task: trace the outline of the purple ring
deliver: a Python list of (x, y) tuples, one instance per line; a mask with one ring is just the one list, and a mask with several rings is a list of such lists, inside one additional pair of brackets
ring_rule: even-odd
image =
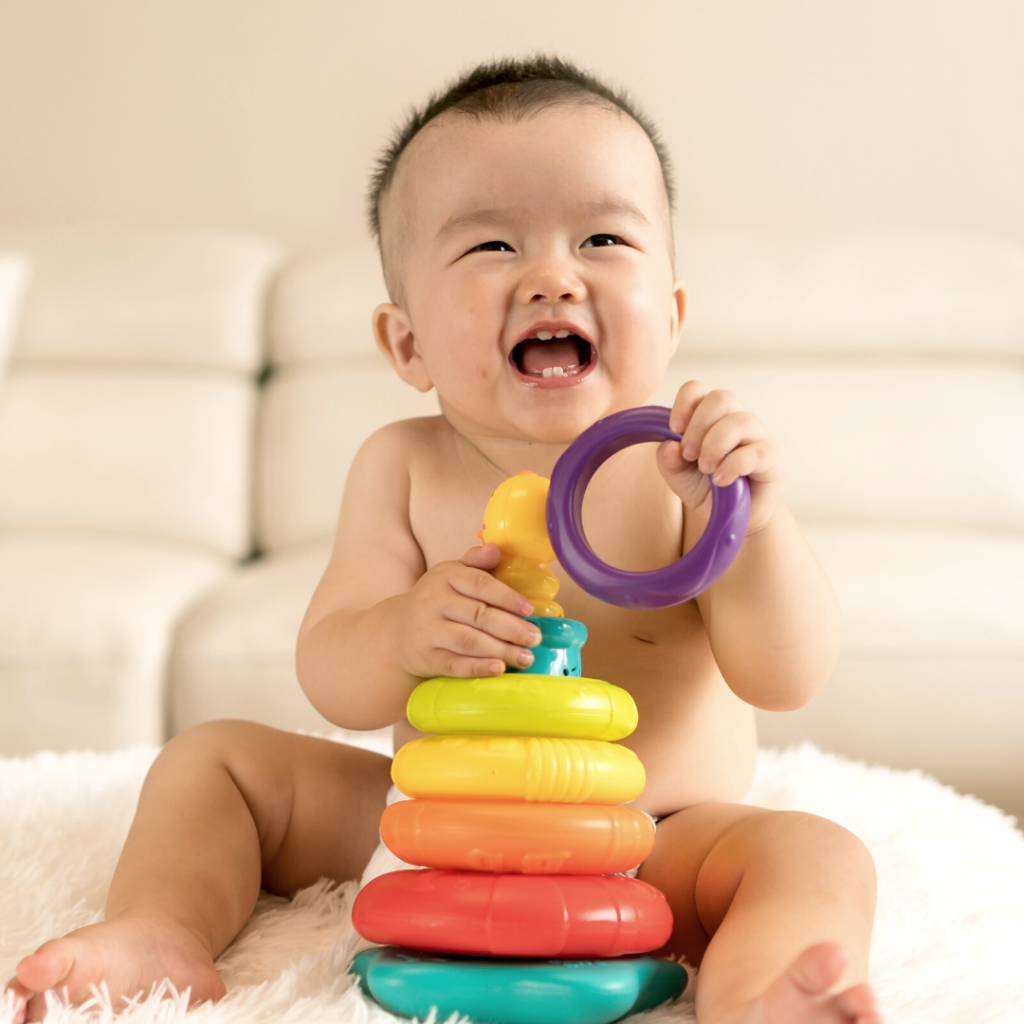
[(610, 566), (595, 555), (583, 532), (581, 512), (584, 494), (595, 472), (609, 457), (624, 448), (643, 442), (682, 438), (669, 428), (670, 409), (659, 406), (646, 406), (618, 412), (594, 423), (569, 446), (553, 468), (546, 508), (548, 533), (557, 558), (570, 577), (587, 593), (616, 606), (650, 609), (665, 608), (691, 599), (713, 584), (732, 563), (745, 535), (750, 512), (749, 484), (744, 476), (725, 488), (712, 484), (712, 509), (706, 529), (692, 549), (684, 557), (663, 568), (645, 572), (630, 572)]

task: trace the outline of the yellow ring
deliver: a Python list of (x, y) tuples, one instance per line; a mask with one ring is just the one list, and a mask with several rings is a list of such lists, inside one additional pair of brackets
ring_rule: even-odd
[(438, 677), (419, 684), (408, 700), (407, 715), (411, 725), (424, 732), (439, 735), (454, 734), (544, 736), (613, 741), (629, 735), (637, 725), (637, 709), (630, 694), (616, 685), (597, 679), (518, 673), (507, 673), (497, 677), (467, 678)]
[(603, 741), (545, 737), (475, 736), (432, 736), (413, 741), (400, 748), (392, 763), (392, 779), (399, 790), (410, 797), (437, 798), (474, 798), (569, 803), (617, 804), (633, 800), (642, 793), (645, 783), (645, 770), (634, 752), (624, 746)]

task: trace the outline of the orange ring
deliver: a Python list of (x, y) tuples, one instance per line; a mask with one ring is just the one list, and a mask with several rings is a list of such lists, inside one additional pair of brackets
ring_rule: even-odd
[(387, 807), (380, 821), (380, 835), (386, 846), (404, 862), (434, 868), (530, 874), (606, 874), (626, 871), (640, 864), (649, 854), (655, 842), (655, 827), (650, 818), (635, 809), (619, 806), (418, 799), (399, 801)]

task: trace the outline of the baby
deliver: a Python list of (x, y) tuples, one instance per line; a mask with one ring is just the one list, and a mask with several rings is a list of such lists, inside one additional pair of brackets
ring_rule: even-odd
[[(413, 116), (381, 159), (370, 197), (390, 298), (372, 314), (376, 341), (400, 377), (421, 392), (436, 389), (442, 415), (391, 424), (365, 442), (349, 472), (333, 553), (301, 627), (297, 650), (298, 677), (311, 702), (330, 721), (355, 730), (394, 725), (395, 749), (419, 735), (403, 717), (408, 696), (420, 680), (437, 675), (488, 676), (531, 663), (538, 638), (529, 601), (492, 576), (499, 549), (475, 541), (489, 495), (501, 481), (525, 469), (547, 476), (567, 444), (600, 417), (649, 402), (675, 349), (684, 310), (684, 291), (673, 275), (672, 194), (665, 154), (650, 124), (622, 97), (560, 59), (542, 58), (481, 66)], [(780, 496), (783, 458), (762, 422), (729, 393), (692, 380), (676, 396), (670, 421), (684, 441), (628, 448), (609, 460), (590, 485), (584, 507), (586, 534), (603, 560), (633, 571), (664, 566), (692, 547), (709, 517), (709, 484), (750, 477), (751, 513), (747, 536), (730, 570), (698, 599), (659, 612), (603, 605), (561, 574), (560, 604), (590, 628), (583, 674), (620, 684), (636, 699), (640, 725), (626, 741), (647, 767), (647, 787), (634, 806), (660, 818), (655, 848), (637, 876), (666, 895), (676, 923), (665, 950), (700, 966), (695, 1009), (700, 1023), (880, 1022), (866, 977), (875, 898), (874, 864), (861, 842), (837, 824), (806, 814), (739, 805), (752, 778), (756, 744), (753, 707), (783, 711), (804, 705), (828, 679), (840, 648), (840, 620), (833, 592)], [(176, 736), (153, 764), (110, 888), (104, 921), (49, 942), (20, 962), (11, 986), (32, 1019), (44, 1008), (41, 992), (66, 988), (72, 1000), (85, 999), (89, 984), (105, 980), (113, 995), (133, 995), (165, 976), (200, 1001), (224, 995), (214, 961), (247, 921), (261, 888), (287, 895), (320, 879), (359, 879), (374, 850), (389, 784), (389, 759), (376, 753), (245, 722), (215, 722)]]

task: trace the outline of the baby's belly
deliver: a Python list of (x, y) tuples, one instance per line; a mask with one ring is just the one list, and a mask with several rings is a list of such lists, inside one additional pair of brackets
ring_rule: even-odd
[(712, 801), (736, 802), (744, 797), (752, 779), (756, 752), (756, 733), (753, 709), (733, 694), (720, 673), (694, 602), (685, 605), (633, 619), (633, 613), (616, 610), (592, 630), (590, 662), (584, 661), (584, 673), (605, 679), (631, 692), (638, 709), (638, 724), (635, 732), (621, 742), (635, 751), (646, 769), (647, 785), (634, 806), (659, 817), (692, 805)]
[(736, 698), (722, 682), (718, 692), (704, 693), (697, 699), (683, 699), (674, 704), (666, 702), (658, 710), (644, 709), (643, 694), (634, 694), (640, 715), (636, 731), (620, 742), (634, 750), (645, 767), (647, 781), (644, 791), (633, 806), (659, 817), (693, 805), (709, 802), (736, 802), (743, 799), (752, 781), (756, 755), (756, 731), (753, 709)]

